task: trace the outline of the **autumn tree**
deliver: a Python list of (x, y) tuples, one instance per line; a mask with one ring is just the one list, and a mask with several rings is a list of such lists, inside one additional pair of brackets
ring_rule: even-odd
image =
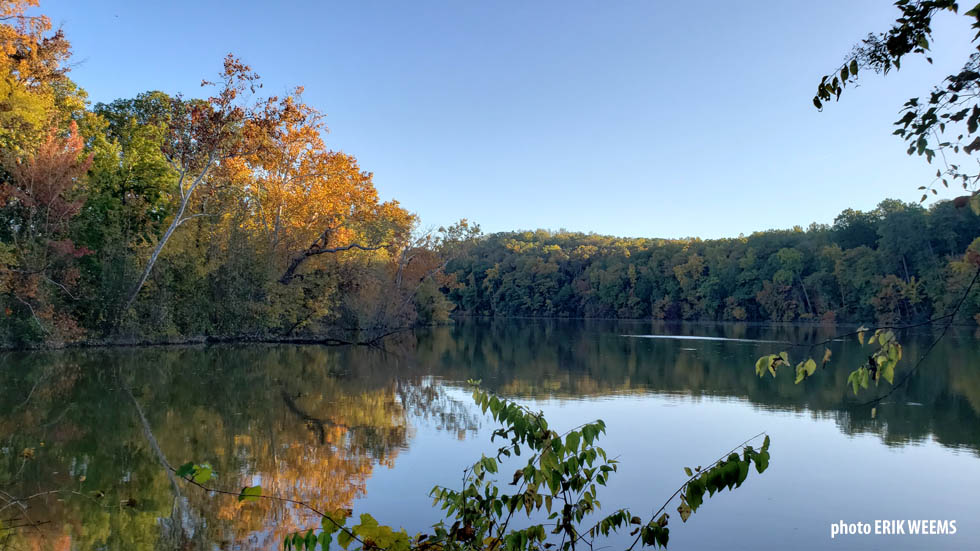
[(0, 0), (0, 146), (5, 151), (30, 152), (45, 141), (48, 130), (53, 126), (66, 129), (70, 114), (80, 112), (84, 107), (83, 96), (66, 77), (68, 68), (66, 62), (70, 54), (69, 44), (60, 30), (52, 33), (51, 21), (44, 15), (27, 15), (27, 9), (38, 6), (38, 0)]
[(274, 116), (276, 124), (269, 127), (267, 133), (251, 136), (259, 142), (230, 169), (248, 178), (247, 203), (252, 218), (251, 225), (264, 235), (271, 260), (282, 265), (278, 281), (284, 285), (304, 277), (303, 268), (311, 259), (321, 255), (353, 250), (370, 251), (401, 246), (414, 222), (414, 217), (394, 202), (381, 202), (372, 181), (372, 174), (361, 169), (353, 155), (327, 149), (322, 136), (326, 131), (323, 114), (302, 101), (300, 87), (292, 94), (281, 99), (271, 98), (264, 115), (270, 121)]
[(3, 220), (0, 244), (0, 288), (8, 298), (7, 315), (11, 315), (12, 307), (25, 310), (41, 332), (53, 336), (56, 341), (77, 336), (74, 320), (64, 312), (55, 310), (51, 295), (63, 293), (73, 299), (72, 289), (77, 280), (78, 272), (71, 260), (89, 253), (88, 249), (76, 247), (69, 235), (70, 223), (79, 212), (83, 202), (82, 182), (91, 163), (91, 156), (83, 154), (83, 143), (76, 126), (72, 124), (66, 137), (51, 129), (45, 142), (30, 156), (18, 156), (8, 151), (2, 163), (8, 177), (0, 186), (0, 214)]
[(354, 315), (361, 342), (374, 342), (389, 335), (412, 328), (420, 322), (425, 324), (445, 322), (453, 306), (445, 297), (444, 293), (458, 286), (455, 276), (445, 271), (449, 263), (467, 253), (480, 233), (480, 227), (464, 219), (452, 225), (431, 231), (419, 232), (388, 261), (382, 270), (376, 270), (367, 282), (362, 282), (359, 291), (349, 303), (347, 309)]
[[(221, 180), (213, 177), (219, 167), (230, 159), (246, 154), (243, 145), (248, 137), (260, 136), (275, 124), (277, 113), (275, 109), (250, 102), (248, 95), (254, 93), (260, 85), (258, 75), (236, 58), (230, 55), (225, 60), (219, 83), (204, 81), (203, 86), (218, 86), (217, 94), (205, 100), (187, 100), (178, 95), (170, 101), (169, 109), (162, 115), (168, 131), (163, 141), (162, 152), (176, 176), (170, 192), (175, 208), (170, 224), (157, 241), (140, 276), (123, 307), (123, 314), (129, 310), (149, 276), (161, 252), (178, 227), (192, 219), (213, 214), (208, 211), (208, 199)], [(188, 212), (191, 206), (197, 207), (197, 212)], [(206, 187), (204, 197), (198, 191)]]

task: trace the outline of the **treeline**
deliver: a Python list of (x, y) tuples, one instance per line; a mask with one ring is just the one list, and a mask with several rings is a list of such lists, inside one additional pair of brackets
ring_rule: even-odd
[[(480, 239), (468, 253), (450, 263), (447, 269), (459, 282), (448, 294), (461, 313), (476, 315), (608, 318), (649, 318), (665, 320), (832, 321), (897, 323), (924, 320), (948, 312), (959, 299), (980, 265), (980, 218), (969, 208), (958, 207), (951, 202), (938, 202), (927, 208), (887, 199), (870, 212), (846, 210), (830, 226), (814, 224), (807, 229), (773, 230), (731, 239), (631, 239), (579, 233), (544, 231), (493, 234)], [(980, 320), (980, 291), (974, 289), (961, 310), (962, 318)]]
[(29, 12), (37, 0), (0, 0), (0, 346), (19, 346), (105, 339), (157, 340), (215, 336), (289, 338), (306, 335), (335, 335), (343, 339), (373, 339), (394, 329), (446, 317), (449, 305), (439, 292), (441, 260), (435, 251), (471, 231), (464, 223), (440, 235), (417, 235), (415, 216), (393, 201), (381, 202), (370, 176), (351, 155), (328, 149), (322, 138), (325, 128), (322, 113), (303, 102), (301, 87), (284, 96), (260, 97), (261, 80), (250, 68), (230, 55), (214, 83), (206, 83), (200, 99), (147, 91), (137, 97), (90, 105), (84, 91), (69, 78), (70, 46), (62, 31), (53, 32), (49, 19)]

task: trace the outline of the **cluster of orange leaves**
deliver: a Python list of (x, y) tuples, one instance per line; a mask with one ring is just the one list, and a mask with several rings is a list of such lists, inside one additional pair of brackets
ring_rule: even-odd
[(243, 183), (250, 211), (249, 228), (264, 235), (271, 253), (282, 258), (288, 258), (302, 252), (357, 243), (366, 246), (392, 245), (406, 237), (415, 221), (415, 217), (393, 201), (382, 202), (373, 183), (373, 175), (361, 169), (354, 157), (343, 152), (330, 150), (322, 137), (327, 130), (322, 113), (302, 102), (302, 87), (293, 93), (283, 98), (273, 97), (266, 100), (260, 120), (274, 122), (259, 129), (246, 125), (242, 147), (245, 153), (226, 162), (222, 168), (229, 179)]
[(43, 15), (30, 16), (25, 13), (29, 8), (38, 6), (40, 0), (0, 0), (0, 22), (5, 22), (0, 27), (0, 68), (0, 72), (15, 74), (19, 80), (26, 82), (45, 82), (67, 71), (62, 62), (70, 56), (70, 47), (62, 32), (58, 30), (49, 36), (44, 36), (51, 30), (52, 26), (49, 18)]

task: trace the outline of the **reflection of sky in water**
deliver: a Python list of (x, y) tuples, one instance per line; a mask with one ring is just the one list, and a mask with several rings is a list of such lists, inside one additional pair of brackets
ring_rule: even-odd
[(720, 341), (735, 342), (758, 343), (770, 343), (791, 344), (787, 341), (764, 340), (758, 339), (727, 338), (723, 337), (699, 336), (671, 335), (653, 335), (631, 334), (625, 334), (619, 336), (630, 338), (660, 339), (694, 341)]
[[(762, 476), (753, 470), (741, 488), (715, 495), (684, 525), (671, 506), (671, 549), (877, 549), (980, 549), (980, 505), (972, 495), (980, 486), (980, 471), (974, 451), (947, 448), (930, 439), (899, 447), (888, 446), (875, 434), (844, 435), (831, 416), (757, 408), (743, 399), (669, 395), (632, 394), (590, 399), (525, 401), (531, 408), (542, 409), (559, 432), (600, 417), (609, 429), (599, 444), (621, 461), (620, 469), (599, 497), (607, 511), (627, 505), (637, 514), (650, 515), (684, 480), (683, 466), (706, 465), (745, 439), (765, 430), (772, 438), (770, 467)], [(491, 456), (498, 446), (488, 443), (493, 424), (486, 418), (478, 435), (459, 441), (429, 427), (419, 427), (408, 452), (400, 456), (394, 469), (377, 469), (368, 483), (367, 496), (356, 502), (355, 513), (370, 510), (381, 520), (420, 531), (440, 518), (426, 494), (436, 482), (458, 488), (464, 468), (484, 453)], [(956, 519), (960, 531), (954, 536), (907, 537), (893, 536), (853, 536), (829, 540), (830, 523), (842, 520), (850, 522), (884, 519)], [(527, 458), (507, 461), (501, 468), (504, 490), (510, 473)], [(610, 540), (616, 550), (624, 538)], [(457, 390), (462, 401), (469, 395)]]

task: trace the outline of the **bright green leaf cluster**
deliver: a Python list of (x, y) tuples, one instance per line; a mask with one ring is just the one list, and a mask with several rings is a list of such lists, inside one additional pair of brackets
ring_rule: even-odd
[(262, 494), (262, 490), (261, 486), (257, 485), (255, 486), (247, 487), (243, 487), (238, 497), (238, 502), (247, 501), (257, 501)]
[(769, 373), (774, 377), (776, 376), (778, 368), (783, 365), (789, 365), (788, 355), (785, 351), (778, 354), (775, 354), (764, 356), (758, 359), (756, 363), (756, 373), (759, 377), (763, 377), (767, 371)]
[(770, 444), (770, 439), (767, 434), (759, 451), (750, 446), (743, 447), (741, 459), (735, 452), (705, 470), (697, 469), (698, 474), (689, 480), (681, 494), (682, 503), (678, 510), (684, 521), (691, 513), (696, 512), (703, 502), (704, 495), (707, 491), (709, 497), (725, 488), (731, 490), (740, 486), (747, 477), (750, 465), (755, 462), (756, 470), (761, 474), (767, 469), (770, 456), (768, 451)]
[(868, 344), (879, 344), (879, 349), (869, 356), (867, 363), (851, 372), (848, 377), (847, 382), (852, 388), (854, 394), (858, 394), (859, 390), (868, 388), (871, 381), (877, 384), (883, 378), (890, 384), (894, 383), (895, 368), (902, 357), (902, 345), (896, 341), (894, 333), (890, 330), (878, 329), (868, 340)]
[(176, 476), (190, 480), (195, 483), (200, 484), (206, 484), (214, 475), (212, 467), (208, 463), (198, 464), (189, 462), (182, 465), (175, 471)]
[(808, 359), (798, 364), (796, 368), (796, 376), (795, 383), (798, 384), (808, 377), (813, 375), (816, 370), (816, 362), (811, 358)]
[[(848, 374), (847, 383), (856, 395), (862, 388), (867, 389), (872, 381), (877, 385), (882, 378), (893, 385), (895, 369), (902, 356), (902, 346), (897, 341), (893, 331), (885, 329), (876, 329), (871, 337), (867, 338), (867, 344), (871, 345), (878, 344), (878, 349), (868, 357), (868, 362)], [(755, 365), (756, 374), (761, 378), (768, 372), (775, 378), (779, 366), (790, 365), (788, 353), (784, 351), (776, 354), (759, 357)], [(818, 363), (812, 358), (807, 358), (796, 365), (794, 381), (797, 385), (816, 373)], [(866, 332), (872, 331), (862, 325), (854, 332), (861, 346), (865, 345)], [(825, 367), (830, 360), (832, 354), (830, 349), (826, 349), (820, 367)]]

